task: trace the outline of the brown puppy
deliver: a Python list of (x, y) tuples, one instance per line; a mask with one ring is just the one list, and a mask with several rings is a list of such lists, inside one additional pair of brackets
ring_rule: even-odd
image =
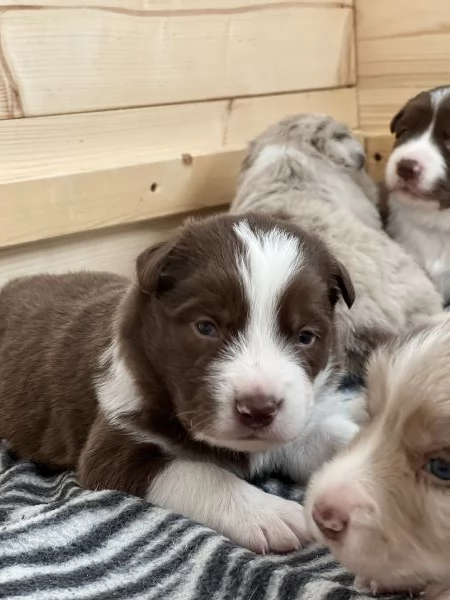
[(318, 540), (328, 545), (339, 560), (358, 576), (358, 583), (379, 591), (421, 590), (427, 586), (426, 597), (430, 599), (449, 600), (450, 593), (450, 316), (434, 317), (428, 325), (376, 352), (368, 367), (368, 405), (371, 421), (347, 450), (328, 464), (313, 478), (306, 500), (307, 517), (312, 531)]
[(392, 119), (391, 130), (396, 139), (393, 150), (386, 167), (386, 185), (389, 191), (387, 218), (387, 230), (415, 259), (427, 273), (444, 299), (445, 305), (450, 302), (450, 85), (422, 92), (408, 101)]
[(262, 216), (216, 217), (188, 224), (168, 241), (143, 252), (137, 261), (137, 285), (112, 274), (86, 273), (26, 278), (11, 282), (0, 292), (0, 433), (21, 456), (58, 468), (76, 468), (81, 484), (88, 488), (111, 488), (135, 494), (204, 523), (255, 551), (285, 551), (298, 547), (305, 536), (303, 509), (299, 505), (265, 493), (242, 479), (267, 469), (277, 469), (297, 479), (307, 475), (358, 430), (338, 401), (333, 388), (334, 307), (341, 295), (351, 306), (354, 292), (347, 273), (319, 240), (295, 227)]

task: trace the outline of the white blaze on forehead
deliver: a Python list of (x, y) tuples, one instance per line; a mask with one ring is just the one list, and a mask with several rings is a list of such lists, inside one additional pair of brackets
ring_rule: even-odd
[(298, 239), (278, 228), (263, 232), (253, 232), (247, 222), (243, 221), (234, 226), (235, 233), (244, 245), (245, 251), (244, 256), (238, 258), (238, 268), (242, 279), (249, 304), (250, 333), (259, 337), (263, 334), (267, 334), (268, 330), (273, 331), (277, 321), (277, 312), (279, 299), (303, 264), (303, 257)]
[(292, 440), (301, 434), (312, 409), (314, 396), (312, 382), (300, 362), (292, 341), (280, 331), (278, 318), (279, 302), (290, 283), (300, 272), (304, 263), (301, 242), (297, 237), (276, 226), (268, 231), (259, 230), (253, 231), (247, 221), (244, 220), (234, 225), (234, 231), (242, 246), (236, 257), (238, 271), (246, 298), (247, 316), (245, 325), (227, 345), (218, 359), (211, 363), (207, 378), (215, 405), (216, 415), (215, 425), (211, 432), (201, 438), (211, 443), (244, 451), (262, 450), (261, 443), (242, 441), (243, 431), (236, 419), (235, 403), (244, 396), (251, 395), (258, 397), (271, 396), (280, 402), (279, 409), (272, 425), (269, 439), (262, 443), (264, 447)]
[(443, 87), (445, 88), (440, 88), (432, 91), (431, 94), (431, 98), (433, 106), (436, 110), (444, 99), (450, 96), (450, 87)]
[(386, 168), (386, 182), (389, 188), (393, 188), (398, 184), (399, 180), (397, 173), (397, 165), (402, 160), (414, 160), (420, 165), (421, 171), (419, 183), (421, 190), (426, 193), (431, 192), (436, 184), (441, 180), (446, 177), (446, 164), (440, 150), (433, 139), (433, 130), (438, 109), (442, 101), (450, 95), (450, 87), (431, 91), (432, 118), (426, 130), (419, 133), (409, 140), (397, 147), (392, 153), (388, 161)]

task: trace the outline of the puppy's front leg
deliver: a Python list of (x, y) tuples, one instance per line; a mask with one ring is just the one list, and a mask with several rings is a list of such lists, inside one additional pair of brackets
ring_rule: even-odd
[(242, 545), (258, 553), (290, 551), (299, 548), (308, 537), (304, 517), (303, 508), (298, 504), (264, 492), (244, 481), (232, 473), (213, 464), (177, 458), (172, 460), (168, 466), (155, 477), (148, 490), (147, 499), (161, 506), (172, 509), (214, 529)]
[(162, 507), (182, 514), (221, 533), (236, 542), (258, 553), (290, 551), (299, 548), (308, 537), (303, 508), (298, 504), (264, 492), (241, 479), (231, 472), (212, 463), (173, 457), (164, 453), (158, 445), (136, 443), (126, 434), (113, 429), (104, 421), (95, 425), (80, 459), (78, 473), (81, 485), (93, 489), (116, 489), (144, 497), (149, 501)]

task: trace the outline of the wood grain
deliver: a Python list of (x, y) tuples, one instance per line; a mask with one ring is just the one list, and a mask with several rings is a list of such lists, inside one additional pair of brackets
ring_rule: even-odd
[[(246, 143), (266, 126), (290, 113), (310, 111), (329, 112), (339, 119), (356, 125), (356, 101), (354, 88), (256, 98), (232, 102), (220, 101), (182, 105), (0, 121), (0, 154), (3, 160), (0, 175), (0, 247), (13, 245), (133, 222), (225, 203), (230, 200), (234, 192), (235, 179)], [(152, 183), (156, 183), (156, 191), (151, 190)]]
[(240, 7), (218, 10), (166, 11), (143, 13), (117, 9), (73, 7), (32, 9), (12, 7), (3, 11), (0, 20), (3, 90), (0, 95), (10, 99), (2, 117), (60, 114), (221, 98), (227, 98), (351, 85), (355, 82), (353, 12), (350, 7), (297, 2), (247, 3), (243, 1)]
[(356, 127), (358, 122), (356, 106), (356, 88), (344, 88), (331, 90), (293, 94), (241, 99), (234, 100), (231, 105), (231, 112), (226, 133), (226, 144), (231, 147), (245, 143), (262, 131), (269, 124), (273, 123), (286, 116), (302, 113), (317, 112), (331, 115), (338, 120), (345, 122), (351, 127)]
[(0, 187), (0, 248), (53, 237), (130, 223), (224, 204), (233, 198), (236, 174), (243, 158), (241, 150), (200, 156), (182, 156), (173, 160), (79, 174), (5, 184)]
[[(185, 219), (184, 214), (173, 217), (143, 222), (102, 231), (97, 231), (60, 238), (45, 240), (17, 247), (0, 249), (0, 286), (12, 278), (45, 272), (52, 273), (62, 273), (72, 270), (102, 270), (114, 272), (129, 277), (133, 277), (136, 257), (143, 249), (168, 237), (173, 230)], [(212, 211), (201, 211), (199, 215), (208, 214)]]
[(16, 8), (21, 6), (41, 8), (46, 7), (57, 7), (62, 8), (73, 7), (78, 8), (83, 7), (92, 8), (115, 9), (131, 12), (142, 12), (147, 13), (156, 11), (173, 12), (180, 12), (190, 10), (207, 11), (220, 11), (238, 8), (242, 10), (257, 10), (268, 5), (298, 5), (321, 6), (354, 6), (354, 0), (27, 0), (25, 4), (15, 0), (0, 0), (0, 7)]
[(356, 0), (356, 21), (359, 93), (360, 111), (360, 126), (366, 130), (386, 131), (390, 120), (405, 101), (420, 91), (442, 84), (448, 84), (450, 80), (450, 4), (448, 0), (368, 0)]
[(184, 153), (203, 154), (218, 152), (228, 149), (242, 149), (250, 140), (267, 126), (289, 114), (314, 111), (328, 113), (352, 126), (357, 125), (356, 96), (354, 88), (243, 99), (232, 102), (223, 101), (134, 109), (0, 121), (0, 153), (1, 159), (0, 184), (118, 168), (172, 159)]

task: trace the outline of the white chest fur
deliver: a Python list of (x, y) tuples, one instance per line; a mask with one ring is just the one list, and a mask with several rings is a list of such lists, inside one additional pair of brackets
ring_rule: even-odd
[(450, 210), (440, 210), (438, 206), (426, 201), (415, 200), (392, 194), (389, 201), (390, 207), (388, 230), (392, 237), (398, 241), (416, 260), (425, 270), (446, 302), (450, 301)]

